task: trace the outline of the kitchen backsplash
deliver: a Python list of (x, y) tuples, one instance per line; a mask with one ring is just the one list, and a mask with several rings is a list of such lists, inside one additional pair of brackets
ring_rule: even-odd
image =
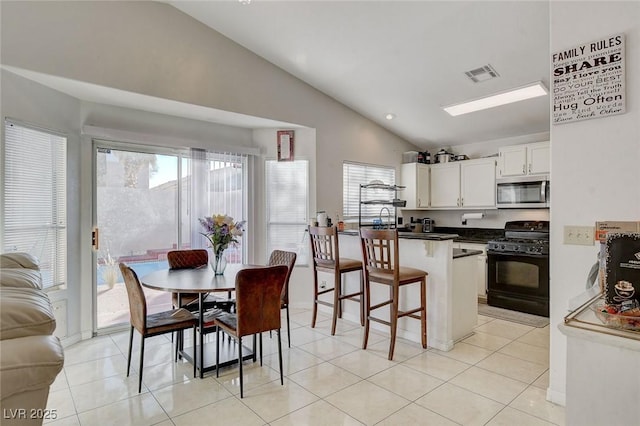
[[(403, 216), (403, 223), (409, 223), (411, 216), (415, 220), (419, 218), (430, 218), (435, 220), (435, 227), (458, 227), (481, 228), (491, 228), (502, 229), (507, 221), (524, 220), (549, 220), (549, 209), (489, 209), (485, 210), (481, 209), (475, 209), (471, 210), (403, 210), (398, 212), (399, 216)], [(462, 217), (463, 213), (475, 213), (478, 212), (485, 213), (482, 219), (468, 219), (466, 225), (462, 225)]]

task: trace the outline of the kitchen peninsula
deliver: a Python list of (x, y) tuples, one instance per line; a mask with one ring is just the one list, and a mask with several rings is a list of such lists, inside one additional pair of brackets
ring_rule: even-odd
[[(420, 233), (407, 233), (401, 232), (399, 236), (400, 264), (428, 271), (427, 284), (427, 332), (428, 346), (443, 351), (451, 350), (455, 342), (471, 334), (477, 322), (477, 293), (474, 279), (475, 267), (475, 256), (480, 255), (483, 251), (458, 249), (453, 247), (453, 240), (458, 234)], [(340, 248), (340, 256), (356, 259), (362, 258), (359, 234), (356, 230), (340, 232), (339, 240)], [(416, 342), (420, 342), (420, 326), (418, 322), (401, 318), (398, 323), (398, 336)], [(400, 309), (405, 309), (415, 306), (419, 296), (419, 289), (409, 286), (400, 290)], [(387, 296), (385, 287), (373, 284), (371, 288), (372, 303), (383, 300)], [(344, 284), (347, 292), (359, 288), (358, 275), (348, 273), (344, 278)], [(343, 317), (357, 322), (359, 314), (357, 306), (349, 306), (345, 303)], [(372, 328), (388, 332), (388, 328), (372, 322)]]

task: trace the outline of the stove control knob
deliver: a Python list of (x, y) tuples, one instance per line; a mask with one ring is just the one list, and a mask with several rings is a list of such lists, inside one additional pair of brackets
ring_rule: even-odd
[(505, 249), (505, 245), (501, 245), (501, 249), (504, 250)]

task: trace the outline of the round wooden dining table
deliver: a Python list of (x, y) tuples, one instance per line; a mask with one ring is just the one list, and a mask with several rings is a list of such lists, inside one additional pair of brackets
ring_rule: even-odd
[[(196, 351), (200, 349), (198, 366), (201, 379), (204, 373), (215, 369), (215, 342), (205, 345), (204, 338), (205, 334), (203, 304), (204, 297), (207, 293), (218, 292), (230, 292), (235, 290), (235, 281), (237, 273), (244, 269), (250, 268), (265, 267), (260, 265), (229, 264), (222, 275), (215, 275), (213, 271), (209, 266), (191, 269), (165, 269), (152, 272), (141, 277), (140, 281), (143, 286), (151, 289), (175, 293), (199, 293), (199, 344), (194, 343), (193, 348), (182, 348), (179, 353), (190, 362), (194, 363)], [(234, 342), (221, 342), (220, 366), (225, 366), (237, 362), (237, 349)], [(253, 350), (243, 346), (243, 359), (254, 358)]]

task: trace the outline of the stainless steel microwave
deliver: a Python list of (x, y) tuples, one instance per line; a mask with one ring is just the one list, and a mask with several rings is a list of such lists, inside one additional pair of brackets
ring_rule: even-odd
[(543, 176), (498, 179), (496, 183), (496, 202), (498, 208), (549, 208), (550, 183), (547, 175)]

